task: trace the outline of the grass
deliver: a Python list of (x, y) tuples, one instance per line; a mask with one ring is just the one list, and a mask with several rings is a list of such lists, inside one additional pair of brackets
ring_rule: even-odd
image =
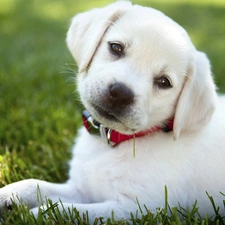
[[(1, 27), (0, 38), (0, 139), (0, 187), (19, 180), (31, 177), (56, 182), (64, 182), (67, 178), (68, 166), (67, 162), (71, 154), (70, 149), (78, 128), (81, 124), (81, 118), (80, 113), (82, 108), (75, 93), (74, 74), (76, 66), (65, 45), (65, 35), (68, 28), (70, 18), (76, 13), (93, 7), (105, 5), (112, 1), (106, 0), (97, 1), (59, 0), (0, 0), (0, 23)], [(212, 63), (212, 69), (220, 92), (225, 92), (225, 79), (224, 75), (225, 67), (224, 59), (225, 31), (225, 2), (220, 0), (202, 1), (163, 1), (154, 1), (140, 0), (133, 2), (145, 5), (149, 5), (161, 10), (182, 25), (189, 33), (197, 48), (207, 53)], [(74, 209), (70, 214), (63, 217), (58, 213), (56, 205), (49, 201), (49, 206), (55, 216), (51, 215), (50, 211), (45, 212), (45, 216), (40, 215), (37, 219), (33, 218), (25, 206), (15, 206), (13, 211), (4, 215), (3, 224), (73, 224), (72, 220), (76, 219), (77, 223), (86, 224), (87, 220)], [(215, 218), (199, 218), (195, 205), (187, 214), (187, 218), (183, 215), (185, 210), (181, 207), (172, 209), (172, 213), (168, 213), (167, 204), (166, 207), (154, 215), (144, 209), (140, 220), (135, 215), (131, 215), (131, 224), (156, 224), (157, 220), (160, 224), (216, 224)], [(105, 222), (109, 224), (127, 224), (129, 221), (114, 221), (112, 217)], [(217, 216), (218, 224), (222, 222), (221, 218)]]

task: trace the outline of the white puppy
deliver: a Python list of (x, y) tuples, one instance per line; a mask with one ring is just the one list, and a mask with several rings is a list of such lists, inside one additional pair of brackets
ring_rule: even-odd
[[(205, 213), (212, 215), (214, 211), (206, 192), (212, 195), (217, 206), (223, 206), (223, 197), (219, 192), (225, 192), (225, 98), (217, 96), (210, 69), (210, 64), (205, 54), (196, 50), (184, 29), (162, 13), (154, 9), (131, 4), (126, 1), (120, 1), (112, 4), (104, 8), (96, 9), (75, 16), (69, 29), (67, 37), (67, 44), (79, 67), (77, 79), (78, 89), (82, 102), (88, 111), (83, 116), (85, 127), (81, 128), (80, 132), (73, 150), (69, 180), (64, 184), (56, 184), (33, 179), (25, 180), (8, 185), (0, 190), (0, 205), (10, 207), (12, 194), (17, 195), (36, 215), (38, 210), (37, 185), (43, 197), (47, 197), (55, 201), (61, 200), (66, 208), (75, 206), (80, 213), (87, 211), (92, 222), (95, 217), (110, 217), (113, 210), (116, 218), (129, 218), (131, 212), (135, 213), (138, 208), (137, 199), (141, 207), (145, 204), (149, 210), (154, 210), (158, 207), (164, 206), (164, 188), (167, 187), (169, 195), (169, 204), (174, 207), (179, 203), (184, 207), (191, 207), (197, 199), (200, 212), (204, 217)], [(91, 134), (93, 130), (100, 135)], [(88, 127), (92, 122), (93, 128)]]

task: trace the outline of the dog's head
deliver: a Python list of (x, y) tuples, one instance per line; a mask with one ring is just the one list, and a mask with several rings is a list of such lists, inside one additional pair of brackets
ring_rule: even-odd
[(135, 5), (125, 1), (120, 1), (103, 8), (96, 9), (74, 16), (67, 35), (67, 44), (79, 67), (78, 78), (78, 90), (83, 104), (90, 112), (94, 118), (103, 124), (122, 133), (133, 133), (148, 129), (155, 126), (164, 124), (169, 119), (174, 117), (174, 137), (177, 138), (182, 131), (198, 129), (209, 121), (215, 108), (216, 98), (215, 87), (211, 76), (210, 65), (206, 56), (196, 50), (184, 29), (162, 13), (154, 9)]

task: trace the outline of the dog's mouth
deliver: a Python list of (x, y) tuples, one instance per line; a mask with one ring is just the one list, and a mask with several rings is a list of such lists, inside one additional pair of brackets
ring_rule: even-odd
[(98, 115), (98, 117), (103, 117), (105, 119), (110, 121), (119, 123), (120, 122), (117, 118), (113, 113), (106, 109), (102, 109), (104, 108), (98, 106), (94, 104), (92, 104), (93, 109), (94, 108)]
[(130, 126), (126, 119), (131, 117), (125, 113), (127, 112), (122, 109), (118, 111), (113, 111), (114, 109), (111, 110), (101, 105), (91, 102), (89, 106), (90, 107), (86, 107), (89, 111), (95, 120), (101, 124), (108, 127), (109, 128), (125, 134), (132, 134), (139, 131), (140, 130), (139, 127), (135, 127), (131, 125), (133, 125), (133, 120)]

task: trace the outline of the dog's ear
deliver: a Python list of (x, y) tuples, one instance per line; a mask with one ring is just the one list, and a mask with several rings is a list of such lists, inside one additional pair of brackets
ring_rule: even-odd
[(175, 113), (174, 126), (174, 139), (176, 140), (179, 136), (182, 131), (189, 130), (197, 130), (207, 123), (210, 120), (215, 108), (217, 100), (216, 90), (211, 73), (210, 63), (208, 59), (204, 53), (196, 51), (196, 55), (190, 64), (188, 69), (186, 79), (181, 93), (179, 98)]
[(132, 4), (128, 1), (118, 1), (106, 7), (94, 9), (90, 11), (78, 14), (73, 19), (67, 34), (67, 40), (66, 38), (67, 45), (71, 53), (75, 59), (77, 63), (79, 68), (79, 72), (85, 71), (88, 67), (97, 49), (97, 48), (100, 43), (102, 38), (108, 27), (120, 17)]

